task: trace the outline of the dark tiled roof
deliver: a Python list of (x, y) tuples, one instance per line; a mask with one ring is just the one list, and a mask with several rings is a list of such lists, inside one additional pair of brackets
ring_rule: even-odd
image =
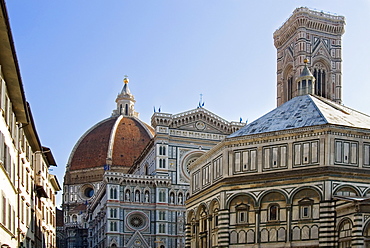
[(264, 133), (278, 131), (326, 124), (330, 124), (353, 127), (359, 128), (370, 129), (370, 117), (364, 114), (339, 104), (333, 102), (324, 98), (311, 95), (305, 95), (301, 96), (298, 96), (285, 103), (244, 127), (229, 136), (229, 138), (254, 134)]

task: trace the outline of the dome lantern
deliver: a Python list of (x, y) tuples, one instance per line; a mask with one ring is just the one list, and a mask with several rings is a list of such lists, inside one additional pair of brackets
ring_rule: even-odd
[(129, 80), (127, 75), (125, 75), (123, 80), (124, 84), (122, 91), (118, 95), (116, 99), (117, 106), (117, 110), (113, 110), (112, 116), (116, 116), (120, 115), (127, 116), (131, 116), (138, 117), (139, 113), (136, 112), (134, 108), (135, 100), (133, 95), (130, 91), (128, 86)]

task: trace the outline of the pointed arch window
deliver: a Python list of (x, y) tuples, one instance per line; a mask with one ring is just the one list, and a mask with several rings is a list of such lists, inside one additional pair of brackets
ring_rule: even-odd
[(315, 94), (319, 96), (326, 97), (328, 97), (327, 86), (326, 80), (327, 78), (327, 73), (326, 69), (322, 63), (316, 63), (314, 66), (314, 73), (313, 73), (316, 80), (315, 87)]
[(290, 74), (287, 79), (287, 100), (289, 100), (293, 98), (293, 76)]

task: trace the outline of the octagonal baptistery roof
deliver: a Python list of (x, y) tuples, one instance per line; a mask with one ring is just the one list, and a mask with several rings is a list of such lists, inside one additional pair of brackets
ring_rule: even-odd
[(133, 107), (134, 99), (129, 91), (126, 82), (124, 88), (117, 98), (117, 110), (113, 111), (112, 117), (106, 119), (98, 123), (88, 130), (79, 140), (72, 151), (68, 162), (65, 180), (65, 184), (76, 184), (100, 181), (106, 169), (112, 171), (126, 173), (132, 165), (134, 161), (148, 144), (154, 135), (154, 129), (137, 118), (138, 114)]

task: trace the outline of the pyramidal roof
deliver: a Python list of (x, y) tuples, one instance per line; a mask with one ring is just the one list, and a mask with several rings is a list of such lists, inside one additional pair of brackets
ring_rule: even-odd
[(330, 124), (360, 128), (366, 129), (370, 129), (370, 116), (364, 114), (321, 97), (312, 95), (302, 95), (294, 98), (278, 107), (256, 120), (232, 134), (228, 136), (229, 138), (255, 134), (271, 132), (319, 125)]

